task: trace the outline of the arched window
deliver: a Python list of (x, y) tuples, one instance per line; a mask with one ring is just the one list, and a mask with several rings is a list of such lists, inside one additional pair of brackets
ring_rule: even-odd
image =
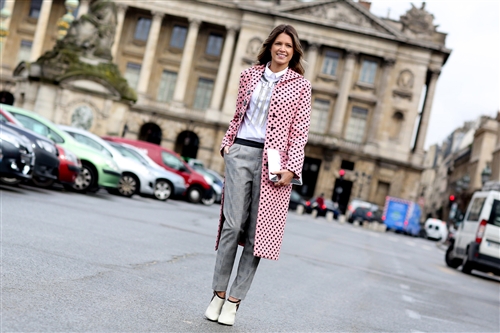
[(162, 131), (160, 127), (156, 124), (154, 123), (146, 123), (141, 127), (139, 136), (139, 140), (145, 141), (157, 144), (159, 145), (161, 143), (162, 137)]
[(197, 158), (197, 153), (199, 146), (199, 139), (195, 132), (189, 131), (182, 131), (178, 136), (176, 142), (175, 149), (174, 147), (175, 152), (179, 153), (182, 157), (187, 158)]
[(14, 104), (14, 95), (11, 93), (7, 91), (0, 91), (0, 102), (1, 104), (12, 105)]

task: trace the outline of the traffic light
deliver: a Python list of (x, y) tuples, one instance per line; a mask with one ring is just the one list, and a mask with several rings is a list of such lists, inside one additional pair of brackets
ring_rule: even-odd
[(345, 174), (345, 170), (341, 169), (339, 171), (339, 179), (343, 180), (341, 179), (343, 179)]

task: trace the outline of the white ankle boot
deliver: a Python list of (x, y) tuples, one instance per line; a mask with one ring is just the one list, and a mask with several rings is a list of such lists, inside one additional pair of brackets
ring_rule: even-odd
[(234, 303), (228, 300), (226, 300), (223, 306), (218, 319), (218, 323), (220, 324), (232, 326), (234, 324), (235, 320), (236, 312), (238, 308), (240, 303), (238, 302)]
[(221, 312), (221, 309), (223, 306), (225, 299), (218, 296), (215, 292), (214, 295), (205, 313), (205, 316), (208, 320), (213, 321), (217, 321)]

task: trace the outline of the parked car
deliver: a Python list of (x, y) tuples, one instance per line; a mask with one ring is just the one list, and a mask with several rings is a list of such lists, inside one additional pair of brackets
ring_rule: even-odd
[(425, 235), (426, 238), (436, 240), (443, 240), (447, 239), (448, 235), (448, 231), (447, 227), (446, 222), (438, 219), (432, 218), (428, 218), (425, 223), (424, 225)]
[(207, 177), (211, 179), (213, 183), (214, 192), (215, 196), (214, 198), (215, 202), (219, 203), (221, 202), (222, 192), (224, 184), (224, 178), (219, 174), (215, 171), (207, 168), (204, 165), (200, 160), (194, 159), (189, 159), (187, 162), (190, 166), (198, 172)]
[(73, 137), (45, 118), (29, 111), (5, 105), (0, 106), (11, 113), (24, 127), (50, 139), (65, 149), (73, 152), (80, 159), (82, 166), (81, 171), (76, 178), (72, 187), (75, 191), (83, 193), (88, 191), (93, 192), (97, 191), (100, 187), (105, 188), (117, 188), (121, 175), (121, 171), (114, 160), (95, 149), (77, 142)]
[(317, 217), (326, 216), (331, 211), (333, 218), (337, 219), (340, 214), (340, 209), (339, 211), (338, 205), (331, 200), (325, 199), (323, 205), (319, 206), (315, 197), (313, 199), (306, 201), (305, 212), (310, 213), (313, 217)]
[(301, 214), (305, 211), (306, 204), (306, 200), (296, 191), (292, 189), (291, 193), (289, 205), (289, 210), (294, 210)]
[[(55, 144), (50, 140), (24, 127), (22, 123), (17, 120), (11, 113), (4, 109), (0, 108), (0, 120), (16, 126), (39, 136), (35, 140), (43, 141), (46, 149), (48, 144), (53, 145), (57, 151), (58, 164), (59, 164), (58, 168), (55, 172), (57, 176), (57, 180), (62, 184), (70, 185), (74, 184), (76, 178), (81, 169), (81, 163), (74, 153)], [(45, 177), (42, 173), (39, 177), (37, 174), (37, 165), (40, 160), (37, 156), (36, 160), (34, 176), (32, 180), (35, 185), (42, 187), (50, 187), (55, 180), (50, 177)], [(35, 146), (39, 147), (40, 145), (35, 142)]]
[(500, 274), (500, 186), (494, 186), (486, 183), (482, 191), (474, 193), (467, 209), (464, 220), (459, 223), (454, 237), (451, 241), (445, 256), (446, 263), (449, 267), (456, 268), (462, 266), (462, 272), (470, 274), (472, 270), (477, 270), (485, 272), (491, 272), (495, 274)]
[(371, 218), (373, 214), (371, 210), (371, 208), (363, 207), (357, 207), (352, 213), (347, 221), (352, 222), (360, 222), (369, 221)]
[(122, 155), (132, 158), (145, 165), (151, 168), (151, 171), (155, 174), (156, 180), (154, 191), (154, 197), (159, 200), (165, 201), (171, 196), (180, 196), (185, 192), (186, 186), (184, 178), (172, 172), (166, 170), (153, 161), (145, 152), (133, 146), (127, 144), (108, 141), (110, 145), (122, 153)]
[(58, 172), (58, 182), (67, 187), (71, 187), (72, 188), (75, 182), (82, 167), (81, 161), (77, 157), (73, 152), (56, 144), (56, 148), (58, 149), (59, 157), (59, 163), (60, 161)]
[(118, 137), (104, 136), (103, 139), (110, 141), (129, 144), (138, 148), (146, 150), (149, 157), (158, 164), (167, 170), (176, 173), (184, 178), (186, 183), (187, 189), (185, 193), (185, 196), (189, 202), (196, 203), (202, 202), (202, 199), (211, 199), (214, 191), (211, 185), (209, 184), (210, 180), (204, 177), (193, 169), (174, 152), (161, 146), (148, 142)]
[[(38, 185), (45, 187), (52, 184), (57, 178), (57, 172), (59, 165), (58, 152), (53, 142), (29, 130), (7, 122), (1, 121), (0, 124), (0, 132), (7, 128), (26, 138), (30, 141), (35, 157), (35, 165), (33, 170), (32, 179)], [(16, 184), (21, 182), (23, 180), (16, 178), (3, 178), (2, 181), (11, 184)]]
[[(154, 195), (154, 189), (156, 181), (156, 177), (149, 167), (134, 159), (128, 157), (112, 146), (108, 142), (97, 136), (83, 129), (63, 125), (59, 125), (60, 128), (71, 135), (77, 141), (93, 148), (114, 159), (117, 164), (120, 168), (122, 172), (120, 181), (117, 188), (107, 190), (112, 193), (127, 197), (131, 197), (135, 194), (150, 196)], [(164, 195), (160, 197), (166, 197)]]
[(353, 199), (348, 205), (346, 212), (346, 220), (351, 221), (352, 221), (351, 215), (355, 210), (356, 208), (361, 207), (368, 208), (372, 211), (374, 211), (379, 208), (376, 204), (368, 202), (363, 200), (357, 199)]
[(28, 180), (32, 178), (32, 176), (35, 164), (35, 156), (33, 150), (31, 140), (4, 126), (1, 126), (0, 131), (0, 178), (2, 178), (2, 182), (10, 184), (12, 179)]

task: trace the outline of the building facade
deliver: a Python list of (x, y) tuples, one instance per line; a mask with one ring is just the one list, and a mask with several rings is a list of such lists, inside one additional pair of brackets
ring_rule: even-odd
[[(254, 63), (260, 46), (274, 26), (284, 23), (293, 25), (299, 33), (306, 55), (306, 77), (311, 81), (313, 98), (309, 142), (307, 146), (303, 177), (305, 185), (298, 189), (307, 198), (322, 193), (344, 204), (356, 197), (383, 205), (386, 195), (418, 200), (426, 134), (439, 74), (451, 51), (445, 46), (446, 34), (436, 31), (432, 15), (422, 8), (413, 7), (397, 21), (372, 15), (369, 2), (345, 0), (220, 1), (216, 0), (146, 2), (138, 1), (117, 2), (116, 29), (112, 51), (113, 60), (137, 94), (137, 102), (123, 105), (119, 112), (108, 112), (106, 102), (93, 102), (93, 95), (81, 101), (94, 116), (87, 129), (99, 135), (122, 135), (158, 143), (174, 150), (183, 156), (200, 159), (210, 168), (223, 172), (223, 162), (218, 151), (221, 140), (233, 115), (240, 72)], [(55, 45), (57, 37), (57, 22), (66, 12), (63, 0), (7, 0), (4, 4), (13, 15), (3, 23), (10, 29), (2, 50), (1, 99), (17, 106), (37, 111), (37, 99), (44, 97), (37, 85), (20, 84), (11, 73), (21, 61), (34, 61)], [(70, 97), (56, 91), (52, 101), (62, 113), (58, 116), (52, 116), (53, 120), (70, 125), (77, 108), (75, 103), (61, 101)], [(76, 17), (84, 15), (93, 1), (81, 0)], [(337, 179), (340, 168), (345, 170), (344, 180)], [(338, 197), (335, 188), (343, 188)]]

